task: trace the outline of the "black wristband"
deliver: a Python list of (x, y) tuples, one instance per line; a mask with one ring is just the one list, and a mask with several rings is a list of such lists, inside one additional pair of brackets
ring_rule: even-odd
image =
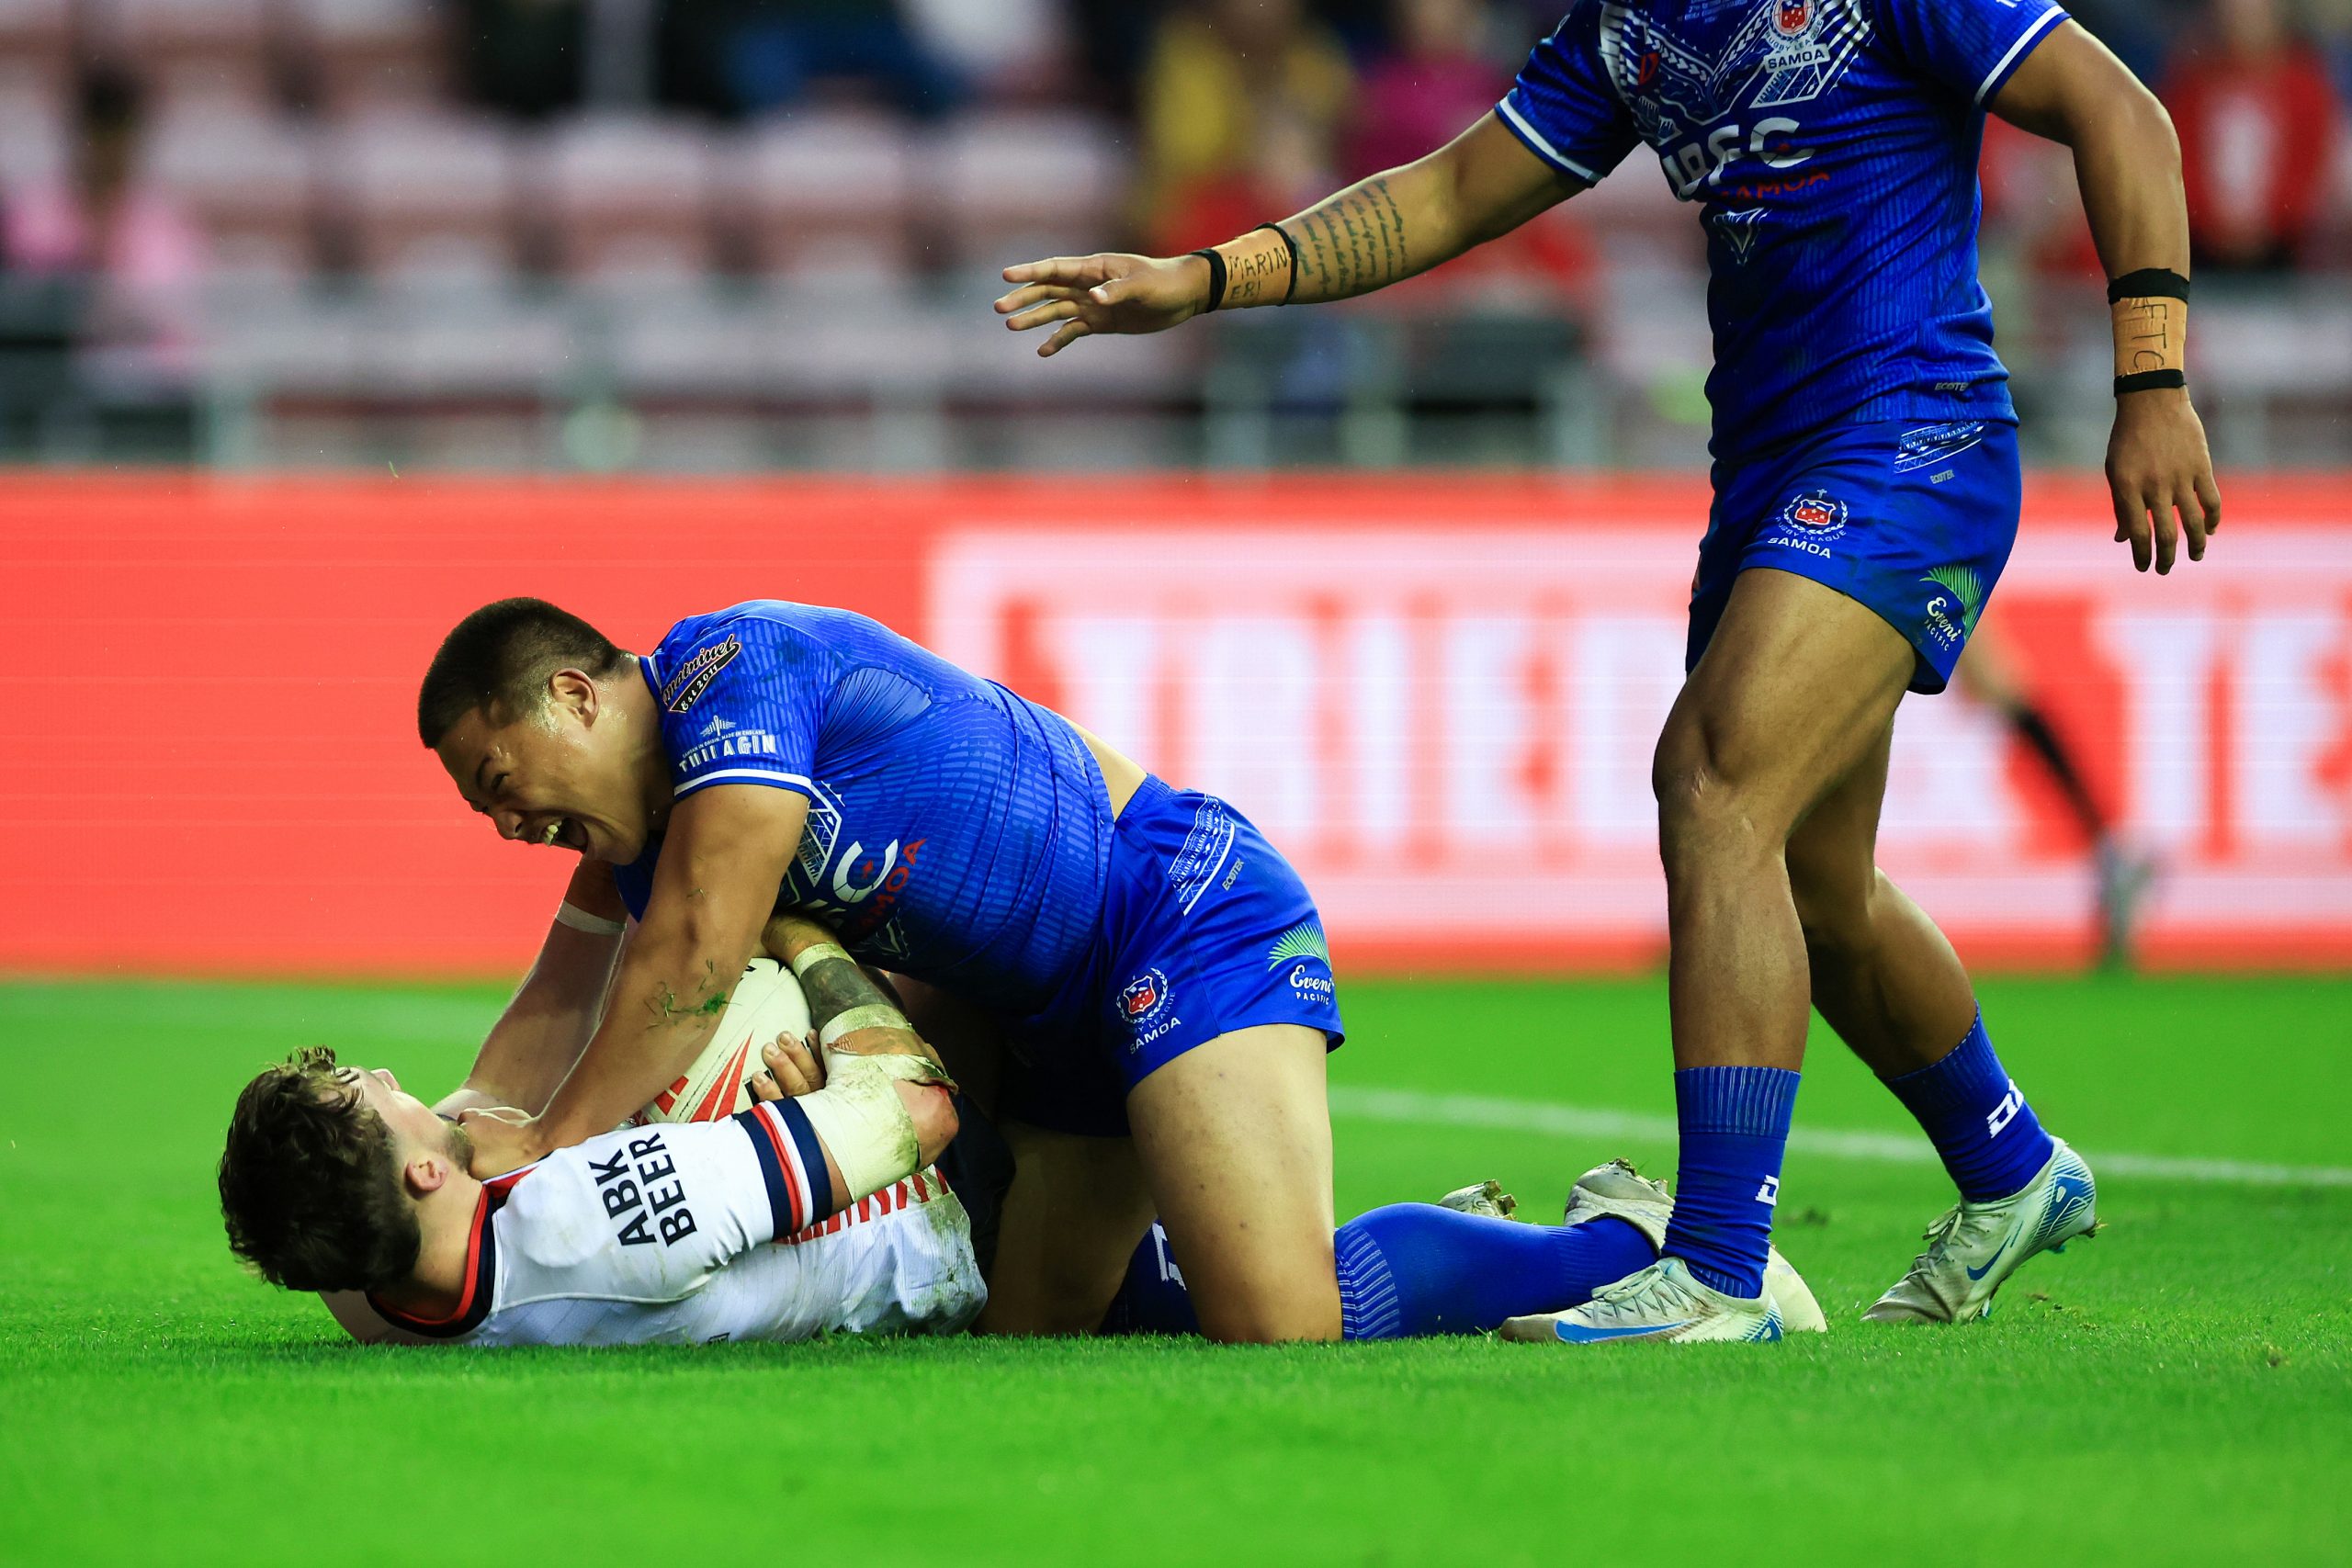
[(1280, 222), (1267, 222), (1259, 226), (1259, 230), (1272, 230), (1283, 240), (1289, 256), (1290, 271), (1284, 295), (1280, 303), (1285, 306), (1293, 302), (1298, 283), (1300, 254), (1295, 242)]
[(2136, 392), (2155, 389), (2184, 389), (2187, 385), (2185, 372), (2179, 369), (2159, 369), (2117, 377), (2114, 381), (2114, 394), (2119, 397)]
[(2110, 304), (2130, 299), (2167, 298), (2187, 301), (2189, 298), (2190, 279), (2167, 268), (2143, 268), (2123, 275), (2110, 281), (2108, 288), (2108, 299)]
[(1215, 249), (1201, 249), (1188, 254), (1205, 259), (1210, 270), (1208, 297), (1203, 313), (1214, 312), (1222, 304), (1227, 286), (1227, 269), (1224, 258)]

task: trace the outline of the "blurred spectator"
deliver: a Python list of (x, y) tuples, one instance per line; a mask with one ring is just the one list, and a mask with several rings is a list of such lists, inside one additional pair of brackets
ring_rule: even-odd
[(1060, 0), (901, 0), (907, 24), (922, 49), (978, 94), (991, 98), (1042, 97), (1065, 88), (1074, 62), (1072, 44)]
[(1133, 112), (1137, 79), (1148, 53), (1155, 28), (1157, 8), (1133, 0), (1067, 0), (1067, 10), (1074, 28), (1078, 59), (1103, 107), (1123, 115)]
[(458, 15), (466, 81), (472, 97), (484, 105), (535, 118), (578, 104), (582, 96), (587, 6), (584, 0), (461, 0)]
[(1490, 22), (1485, 0), (1390, 0), (1391, 49), (1365, 71), (1348, 148), (1346, 175), (1356, 177), (1411, 161), (1447, 142), (1491, 109), (1510, 84), (1510, 75), (1480, 53)]
[(962, 83), (910, 27), (895, 0), (667, 0), (662, 19), (666, 100), (745, 118), (795, 107), (824, 84), (846, 84), (910, 113), (930, 118), (954, 109), (965, 96)]
[(0, 226), (8, 271), (79, 285), (85, 303), (76, 334), (85, 351), (110, 374), (169, 379), (186, 372), (192, 349), (197, 291), (204, 269), (205, 243), (197, 229), (166, 196), (133, 181), (143, 127), (140, 94), (130, 77), (111, 72), (94, 72), (83, 80), (78, 95), (76, 155), (71, 180), (28, 186), (11, 193)]
[(1306, 17), (1301, 0), (1204, 0), (1169, 14), (1155, 37), (1140, 85), (1140, 133), (1147, 171), (1140, 197), (1152, 244), (1169, 251), (1207, 244), (1290, 211), (1329, 188), (1336, 136), (1351, 108), (1354, 82), (1345, 53), (1331, 32)]
[(2161, 91), (2180, 132), (2194, 254), (2201, 268), (2272, 273), (2293, 267), (2312, 236), (2332, 176), (2340, 111), (2325, 68), (2317, 51), (2290, 32), (2277, 0), (2216, 0), (2209, 21), (2177, 56)]

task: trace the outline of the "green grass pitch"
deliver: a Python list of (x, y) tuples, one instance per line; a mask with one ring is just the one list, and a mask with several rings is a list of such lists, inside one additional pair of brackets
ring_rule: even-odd
[[(318, 1039), (427, 1089), (454, 1080), (501, 998), (484, 989), (29, 984), (0, 986), (0, 1549), (9, 1563), (1567, 1563), (1602, 1562), (2159, 1563), (2347, 1562), (2352, 1544), (2352, 1187), (2106, 1175), (2101, 1237), (2028, 1266), (1990, 1323), (1945, 1332), (1864, 1325), (1854, 1314), (1901, 1270), (1949, 1191), (1936, 1168), (1808, 1143), (1787, 1168), (1781, 1239), (1834, 1319), (1829, 1337), (1776, 1346), (1572, 1352), (1481, 1341), (1233, 1350), (1182, 1342), (855, 1342), (650, 1351), (482, 1354), (364, 1350), (342, 1343), (322, 1310), (242, 1277), (220, 1242), (211, 1173), (232, 1091), (263, 1060)], [(2047, 1122), (2086, 1150), (2327, 1168), (2352, 1166), (2352, 981), (2010, 981), (1984, 987), (1995, 1038)], [(1334, 1084), (1538, 1101), (1657, 1118), (1671, 1110), (1660, 983), (1353, 984)], [(1497, 1175), (1544, 1218), (1577, 1170), (1612, 1153), (1666, 1167), (1672, 1152), (1645, 1120), (1614, 1140), (1347, 1114), (1337, 1119), (1341, 1213)], [(1895, 1134), (1908, 1125), (1860, 1067), (1823, 1036), (1797, 1108), (1801, 1130)]]

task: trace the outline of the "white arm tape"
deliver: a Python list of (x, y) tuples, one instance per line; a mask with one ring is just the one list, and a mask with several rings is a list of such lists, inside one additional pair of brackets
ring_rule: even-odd
[(555, 917), (557, 923), (588, 933), (601, 935), (618, 935), (627, 930), (627, 921), (610, 919), (593, 914), (566, 900), (560, 904)]
[(838, 959), (844, 962), (854, 962), (843, 948), (832, 942), (820, 942), (804, 949), (789, 961), (789, 967), (797, 978), (804, 978), (808, 970), (820, 964)]
[(841, 1201), (845, 1206), (912, 1174), (920, 1162), (920, 1138), (911, 1115), (896, 1089), (897, 1082), (947, 1083), (940, 1070), (925, 1058), (897, 1054), (870, 1055), (827, 1050), (825, 1055), (827, 1088), (795, 1101), (809, 1121), (850, 1190)]
[(881, 1028), (911, 1032), (911, 1026), (902, 1012), (896, 1007), (885, 1004), (871, 1004), (844, 1010), (824, 1024), (820, 1032), (820, 1045), (829, 1049), (847, 1035), (862, 1030)]

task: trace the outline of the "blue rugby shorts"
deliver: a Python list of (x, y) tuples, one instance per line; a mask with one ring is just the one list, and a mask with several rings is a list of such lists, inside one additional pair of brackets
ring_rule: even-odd
[(1319, 914), (1298, 873), (1247, 818), (1218, 797), (1173, 788), (1155, 777), (1145, 781), (1114, 824), (1103, 925), (1086, 958), (1051, 1007), (1012, 1028), (1004, 1108), (1008, 1117), (1062, 1132), (1116, 1136), (1126, 1133), (1125, 1094), (1153, 1071), (1214, 1037), (1261, 1024), (1291, 1023), (1319, 1030), (1332, 1049), (1344, 1038), (1336, 987)]
[(1716, 464), (1713, 504), (1693, 584), (1685, 670), (1695, 667), (1720, 622), (1737, 575), (1751, 568), (1771, 568), (1817, 581), (1869, 607), (1911, 643), (1917, 656), (1910, 689), (1925, 694), (1942, 691), (2014, 547), (2021, 508), (2021, 477), (2014, 423), (1968, 421), (1921, 425), (1895, 423), (1856, 425), (1734, 464)]

